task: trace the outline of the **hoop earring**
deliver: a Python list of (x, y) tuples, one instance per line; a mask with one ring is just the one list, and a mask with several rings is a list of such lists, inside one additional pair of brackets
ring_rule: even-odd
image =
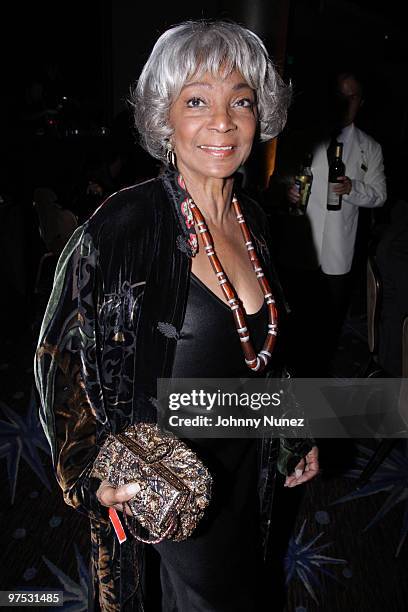
[(174, 167), (174, 169), (177, 169), (176, 161), (176, 157), (173, 145), (170, 141), (166, 141), (166, 160), (168, 165)]

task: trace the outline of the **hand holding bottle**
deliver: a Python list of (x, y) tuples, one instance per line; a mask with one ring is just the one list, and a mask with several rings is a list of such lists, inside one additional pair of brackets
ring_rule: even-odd
[(296, 183), (292, 183), (289, 187), (287, 191), (287, 197), (290, 203), (296, 205), (297, 205), (300, 199), (300, 196), (298, 188), (295, 184)]
[(292, 214), (303, 215), (305, 214), (311, 192), (313, 180), (313, 176), (311, 168), (312, 162), (312, 154), (308, 153), (299, 168), (299, 171), (294, 179), (294, 184), (289, 187), (287, 194), (288, 199), (293, 206)]
[(349, 195), (351, 191), (352, 187), (352, 183), (350, 178), (346, 176), (341, 176), (337, 177), (338, 184), (336, 184), (333, 188), (333, 190), (336, 194), (341, 195)]

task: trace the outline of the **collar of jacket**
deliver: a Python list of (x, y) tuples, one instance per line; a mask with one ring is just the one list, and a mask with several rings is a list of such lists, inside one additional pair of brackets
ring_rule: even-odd
[(193, 216), (189, 207), (189, 195), (185, 188), (185, 184), (180, 174), (168, 168), (162, 175), (163, 185), (169, 199), (173, 206), (174, 213), (179, 225), (181, 232), (177, 239), (177, 247), (191, 257), (195, 256), (198, 250), (198, 241), (195, 229)]
[[(185, 184), (181, 176), (178, 172), (167, 168), (161, 176), (165, 190), (170, 201), (173, 205), (173, 209), (180, 228), (182, 233), (177, 240), (177, 246), (190, 257), (194, 257), (198, 250), (199, 246), (192, 213), (189, 209), (188, 201), (190, 197), (186, 189)], [(264, 261), (265, 265), (269, 265), (270, 261), (266, 238), (267, 234), (267, 220), (265, 214), (258, 204), (251, 200), (239, 190), (237, 190), (237, 196), (257, 248), (258, 253)]]

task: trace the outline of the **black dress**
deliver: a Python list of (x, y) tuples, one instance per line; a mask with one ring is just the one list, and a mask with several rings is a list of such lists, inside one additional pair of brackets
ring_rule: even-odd
[[(160, 555), (163, 612), (253, 612), (261, 610), (261, 555), (258, 530), (259, 514), (257, 491), (257, 441), (253, 439), (201, 439), (188, 440), (207, 466), (214, 477), (213, 493), (208, 513), (190, 539), (180, 542), (164, 541), (154, 547)], [(230, 308), (198, 279), (192, 273), (185, 318), (178, 342), (172, 377), (193, 378), (251, 377), (251, 372), (246, 366)], [(259, 352), (267, 332), (267, 309), (265, 303), (258, 312), (246, 317), (254, 348)]]

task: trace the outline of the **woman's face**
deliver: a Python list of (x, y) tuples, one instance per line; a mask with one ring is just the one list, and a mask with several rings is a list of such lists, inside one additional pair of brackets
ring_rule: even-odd
[(209, 177), (218, 178), (226, 178), (232, 176), (239, 167), (244, 164), (250, 153), (257, 125), (257, 115), (255, 93), (238, 72), (232, 72), (227, 78), (215, 77), (208, 73), (198, 79), (194, 78), (184, 86), (179, 96), (171, 106), (170, 115), (170, 122), (174, 131), (171, 139), (177, 158), (177, 166), (183, 176), (198, 180)]

